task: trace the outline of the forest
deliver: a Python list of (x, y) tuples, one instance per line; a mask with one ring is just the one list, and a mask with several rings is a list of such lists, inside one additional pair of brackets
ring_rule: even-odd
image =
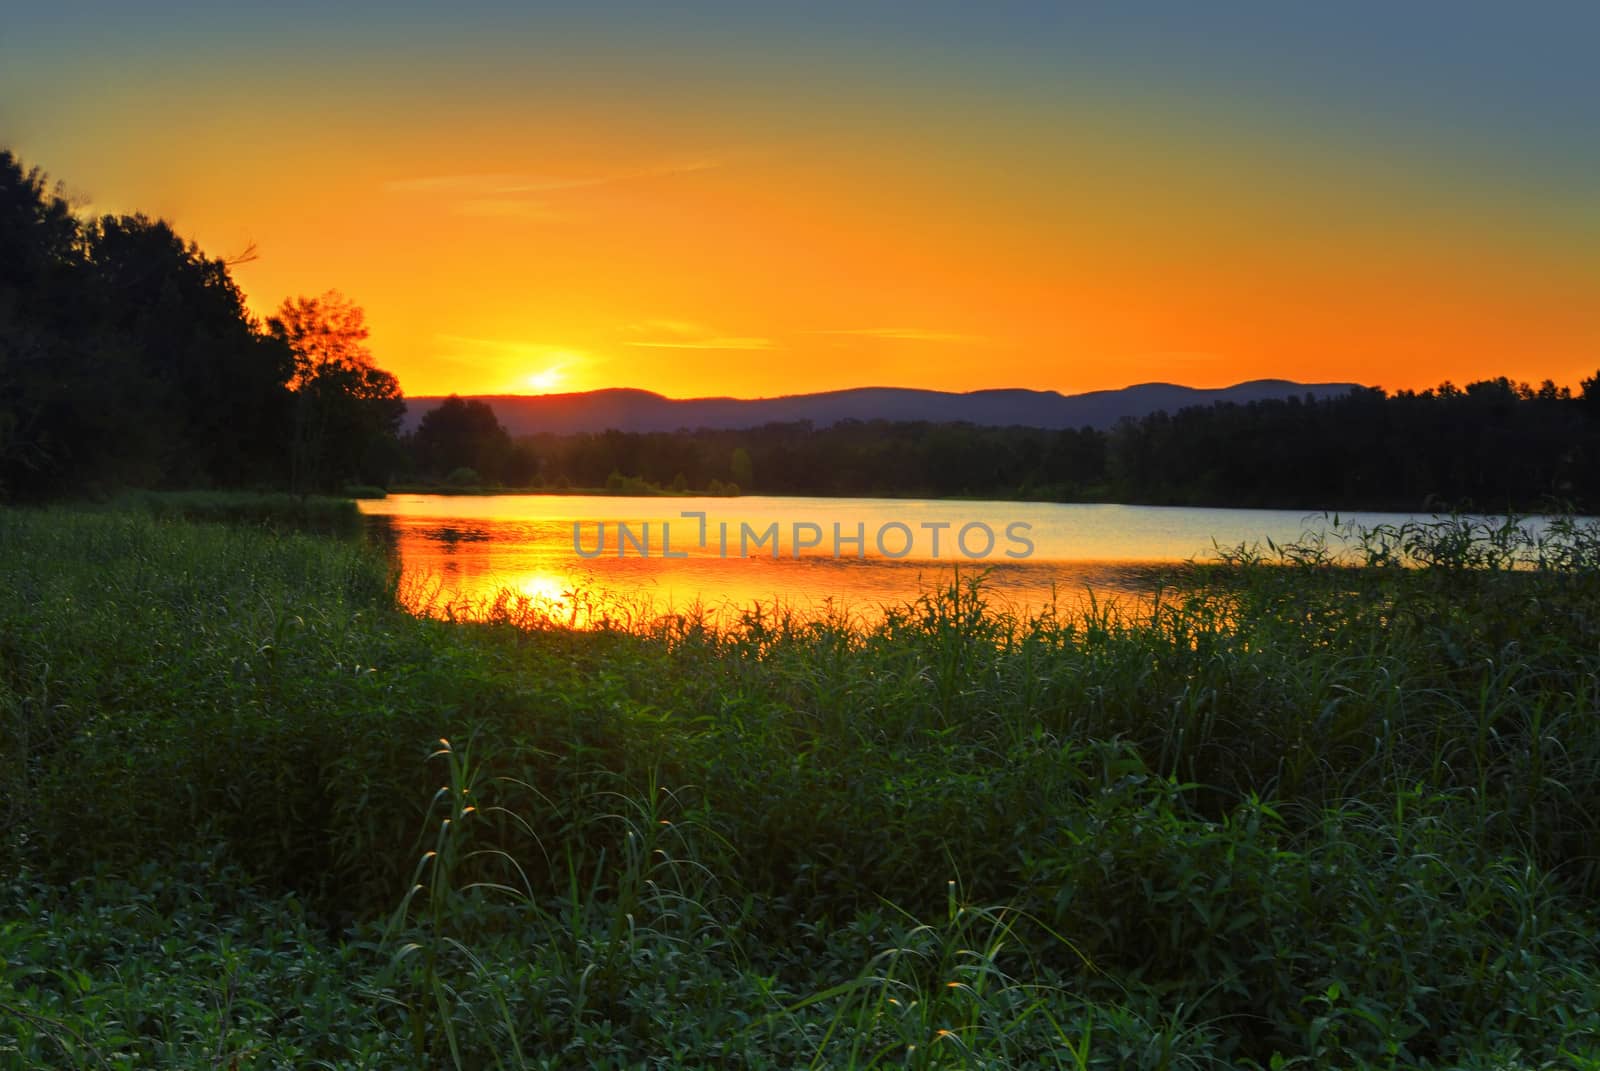
[(806, 424), (776, 424), (749, 430), (630, 434), (620, 432), (527, 438), (546, 486), (600, 487), (615, 473), (664, 488), (706, 488), (721, 480), (764, 494), (948, 497), (1318, 509), (1540, 508), (1555, 503), (1600, 502), (1600, 379), (1585, 380), (1580, 395), (1547, 381), (1537, 389), (1502, 378), (1416, 392), (1363, 389), (1341, 397), (1211, 405), (1125, 421), (1110, 431), (846, 421), (823, 429)]
[(214, 258), (177, 234), (169, 223), (137, 214), (84, 218), (39, 169), (26, 167), (10, 151), (0, 150), (0, 497), (24, 501), (101, 495), (125, 488), (285, 488), (303, 492), (330, 489), (355, 479), (381, 480), (402, 464), (396, 433), (405, 408), (396, 378), (373, 364), (362, 310), (333, 290), (318, 297), (289, 299), (264, 322), (251, 315), (229, 269), (254, 254)]

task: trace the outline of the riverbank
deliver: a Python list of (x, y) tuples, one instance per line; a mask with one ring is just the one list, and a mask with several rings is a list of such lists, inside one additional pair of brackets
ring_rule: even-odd
[(121, 512), (0, 511), (0, 790), (6, 880), (0, 888), (0, 1031), (19, 1066), (179, 1065), (849, 1067), (1528, 1065), (1599, 1060), (1600, 823), (1600, 575), (1590, 547), (1535, 571), (1468, 568), (1470, 548), (1444, 548), (1431, 569), (1348, 571), (1304, 555), (1294, 569), (1251, 564), (1196, 570), (1148, 616), (1014, 619), (987, 609), (980, 589), (934, 592), (865, 630), (756, 612), (720, 631), (688, 617), (578, 634), (539, 622), (421, 620), (396, 610), (390, 566), (359, 543)]

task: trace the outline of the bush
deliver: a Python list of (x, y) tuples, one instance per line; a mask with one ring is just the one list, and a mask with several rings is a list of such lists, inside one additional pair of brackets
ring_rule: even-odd
[(351, 484), (344, 487), (341, 493), (343, 497), (354, 499), (383, 499), (387, 497), (387, 491), (383, 488), (369, 485)]

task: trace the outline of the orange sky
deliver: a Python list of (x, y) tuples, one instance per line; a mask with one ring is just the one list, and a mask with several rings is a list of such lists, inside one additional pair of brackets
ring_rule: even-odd
[[(397, 31), (347, 63), (295, 51), (293, 37), (245, 44), (222, 24), (211, 49), (160, 37), (89, 78), (58, 70), (99, 46), (70, 51), (41, 27), (38, 48), (10, 57), (10, 77), (44, 89), (0, 108), (0, 138), (106, 210), (161, 213), (217, 256), (257, 244), (260, 257), (234, 273), (261, 314), (288, 296), (338, 288), (367, 309), (374, 353), (410, 394), (536, 392), (632, 385), (674, 396), (762, 396), (873, 384), (965, 390), (1017, 386), (1074, 392), (1160, 379), (1207, 387), (1260, 377), (1356, 381), (1398, 389), (1502, 374), (1574, 384), (1600, 365), (1600, 206), (1554, 151), (1543, 161), (1502, 127), (1435, 121), (1424, 139), (1374, 113), (1249, 95), (1200, 71), (1162, 86), (1092, 71), (1077, 79), (1057, 77), (1046, 52), (1010, 65), (975, 53), (941, 67), (910, 46), (866, 61), (826, 37), (809, 43), (821, 74), (755, 27), (737, 41), (700, 39), (617, 69), (638, 48), (609, 40), (541, 74), (531, 53), (491, 48), (487, 31), (437, 39)], [(337, 54), (340, 27), (325, 27), (323, 53)]]

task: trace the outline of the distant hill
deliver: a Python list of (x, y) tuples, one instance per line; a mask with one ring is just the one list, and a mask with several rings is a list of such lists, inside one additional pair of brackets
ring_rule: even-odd
[[(713, 398), (673, 399), (638, 389), (611, 389), (555, 395), (487, 395), (474, 397), (491, 405), (502, 424), (514, 435), (547, 432), (561, 434), (612, 429), (637, 432), (688, 429), (737, 429), (777, 422), (809, 421), (820, 427), (846, 420), (965, 422), (988, 426), (1022, 426), (1054, 429), (1083, 427), (1110, 428), (1124, 417), (1140, 418), (1154, 412), (1224, 401), (1238, 403), (1310, 394), (1320, 398), (1347, 393), (1357, 385), (1348, 383), (1305, 384), (1276, 379), (1251, 381), (1224, 388), (1202, 389), (1157, 382), (1073, 395), (1022, 389), (999, 389), (957, 393), (901, 388), (875, 387), (758, 399)], [(444, 399), (439, 397), (407, 398), (406, 431)]]

